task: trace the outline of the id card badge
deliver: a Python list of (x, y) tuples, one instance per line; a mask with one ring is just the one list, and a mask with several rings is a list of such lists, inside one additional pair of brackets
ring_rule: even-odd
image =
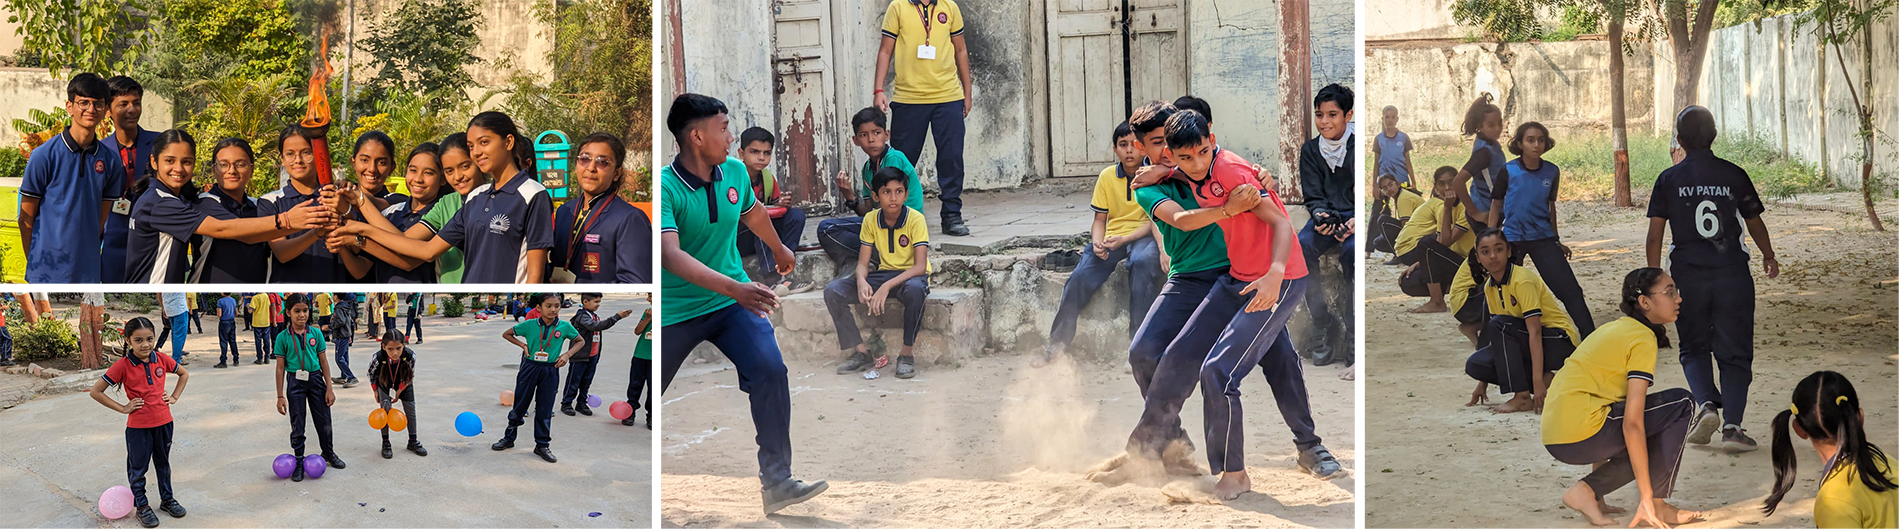
[(551, 270), (550, 279), (551, 283), (558, 283), (571, 284), (576, 282), (577, 276), (572, 272), (562, 267), (557, 267)]
[(936, 60), (936, 47), (926, 44), (919, 46), (917, 55), (918, 59), (925, 60)]
[(121, 198), (114, 201), (111, 212), (122, 215), (129, 215), (132, 207), (132, 203), (129, 199)]
[(293, 373), (293, 379), (299, 381), (308, 381), (310, 380), (309, 376), (311, 372), (303, 371), (297, 371)]

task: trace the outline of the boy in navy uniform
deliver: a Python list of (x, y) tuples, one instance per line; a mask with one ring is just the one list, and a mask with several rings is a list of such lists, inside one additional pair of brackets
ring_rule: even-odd
[[(108, 110), (114, 121), (114, 133), (101, 140), (106, 148), (120, 159), (124, 175), (124, 190), (131, 190), (134, 183), (146, 174), (150, 165), (153, 145), (160, 133), (141, 129), (143, 87), (135, 80), (126, 76), (115, 76), (106, 80), (111, 96)], [(106, 224), (100, 267), (100, 278), (103, 283), (126, 283), (126, 251), (129, 232), (130, 204), (137, 197), (128, 197), (116, 202)], [(126, 206), (122, 211), (119, 207), (120, 203)]]
[[(218, 335), (220, 351), (220, 362), (213, 368), (224, 368), (238, 363), (241, 359), (241, 352), (238, 348), (236, 340), (237, 302), (229, 293), (224, 293), (216, 302), (218, 317)], [(230, 359), (228, 365), (225, 357), (226, 350), (230, 352)]]
[(518, 427), (525, 423), (530, 401), (535, 404), (535, 422), (534, 431), (536, 447), (532, 453), (551, 463), (558, 462), (551, 450), (551, 427), (554, 400), (560, 384), (559, 368), (566, 365), (584, 346), (581, 334), (570, 324), (559, 319), (560, 295), (542, 292), (531, 299), (539, 311), (539, 318), (519, 323), (503, 332), (502, 338), (522, 349), (523, 355), (514, 391), (516, 398), (508, 417), (509, 423), (502, 439), (490, 447), (499, 452), (513, 447)]
[(711, 342), (733, 363), (739, 375), (741, 390), (748, 394), (757, 439), (764, 510), (767, 515), (817, 496), (829, 486), (822, 481), (809, 484), (792, 478), (790, 428), (791, 402), (786, 370), (772, 327), (765, 317), (778, 307), (778, 297), (768, 286), (748, 280), (737, 251), (737, 226), (743, 223), (773, 251), (779, 274), (789, 274), (795, 265), (791, 251), (778, 241), (769, 219), (746, 183), (744, 163), (726, 155), (733, 138), (726, 106), (715, 98), (689, 93), (676, 97), (667, 114), (667, 125), (682, 150), (673, 163), (660, 170), (662, 256), (666, 273), (662, 278), (662, 324), (667, 341), (662, 344), (662, 394), (693, 348), (703, 342)]
[[(1777, 278), (1779, 266), (1765, 225), (1760, 216), (1766, 209), (1744, 169), (1713, 154), (1711, 146), (1718, 132), (1711, 112), (1702, 106), (1691, 106), (1678, 113), (1675, 138), (1686, 154), (1681, 162), (1660, 173), (1647, 206), (1650, 223), (1645, 249), (1649, 267), (1660, 265), (1665, 226), (1670, 234), (1669, 270), (1680, 290), (1681, 304), (1679, 357), (1694, 398), (1701, 404), (1687, 440), (1695, 444), (1707, 444), (1718, 424), (1722, 433), (1722, 448), (1730, 453), (1757, 450), (1757, 443), (1741, 428), (1752, 371), (1755, 288), (1741, 234), (1744, 228), (1760, 250), (1766, 277)], [(1721, 371), (1718, 386), (1715, 370)]]
[(101, 279), (100, 250), (107, 216), (126, 191), (125, 166), (117, 154), (101, 147), (95, 131), (110, 102), (110, 86), (94, 73), (79, 73), (68, 83), (66, 109), (73, 121), (62, 133), (35, 148), (29, 157), (20, 189), (19, 221), (22, 247), (28, 263), (25, 278), (28, 283), (99, 283)]
[(582, 307), (571, 320), (572, 326), (580, 332), (583, 347), (580, 353), (572, 358), (562, 397), (562, 413), (571, 416), (578, 414), (591, 416), (592, 412), (587, 403), (587, 396), (600, 359), (602, 333), (624, 318), (631, 316), (632, 309), (623, 310), (604, 319), (597, 314), (603, 295), (599, 293), (586, 293), (581, 295)]

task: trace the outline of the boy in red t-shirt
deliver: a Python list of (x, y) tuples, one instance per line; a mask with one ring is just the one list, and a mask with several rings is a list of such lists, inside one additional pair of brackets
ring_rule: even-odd
[[(124, 334), (130, 354), (111, 365), (90, 390), (91, 397), (102, 405), (128, 416), (125, 434), (128, 454), (127, 472), (138, 518), (144, 528), (158, 527), (160, 521), (149, 505), (145, 490), (147, 466), (155, 468), (162, 503), (160, 508), (176, 519), (184, 517), (187, 511), (173, 497), (169, 456), (175, 430), (169, 406), (177, 402), (188, 382), (188, 372), (169, 357), (156, 354), (157, 345), (154, 325), (143, 316), (128, 321)], [(124, 405), (106, 395), (106, 390), (122, 388), (128, 400)], [(169, 396), (165, 392), (165, 380), (170, 373), (178, 376), (177, 384)]]
[[(1298, 467), (1322, 479), (1337, 473), (1340, 464), (1322, 444), (1315, 431), (1298, 354), (1294, 349), (1284, 327), (1305, 293), (1307, 271), (1293, 227), (1278, 195), (1266, 189), (1257, 204), (1247, 212), (1228, 212), (1219, 220), (1231, 264), (1229, 274), (1218, 280), (1171, 348), (1210, 352), (1199, 368), (1208, 456), (1212, 471), (1221, 475), (1214, 492), (1225, 501), (1252, 488), (1245, 466), (1239, 383), (1258, 363), (1299, 449)], [(1231, 193), (1252, 193), (1263, 188), (1252, 165), (1233, 152), (1220, 148), (1204, 117), (1194, 112), (1182, 112), (1168, 118), (1165, 137), (1177, 167), (1174, 177), (1189, 182), (1201, 207), (1224, 208)]]

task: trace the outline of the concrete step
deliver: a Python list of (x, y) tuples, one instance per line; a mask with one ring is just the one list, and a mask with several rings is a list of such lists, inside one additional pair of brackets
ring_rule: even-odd
[[(987, 341), (987, 320), (985, 316), (984, 293), (981, 289), (933, 288), (926, 300), (923, 324), (915, 343), (915, 353), (920, 364), (951, 364), (982, 354)], [(821, 290), (787, 296), (780, 299), (780, 309), (770, 317), (783, 357), (790, 359), (813, 360), (838, 360), (844, 357)], [(853, 312), (865, 340), (874, 345), (883, 344), (882, 354), (896, 356), (902, 344), (903, 304), (891, 299), (882, 315), (871, 315), (866, 307), (854, 305)], [(717, 358), (717, 350), (708, 343), (700, 345), (694, 352), (697, 356)]]

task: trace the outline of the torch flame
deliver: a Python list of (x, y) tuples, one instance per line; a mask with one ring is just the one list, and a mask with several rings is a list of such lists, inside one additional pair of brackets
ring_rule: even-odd
[(308, 87), (308, 103), (305, 115), (299, 124), (305, 127), (315, 128), (327, 126), (330, 122), (330, 109), (327, 99), (325, 88), (333, 70), (328, 63), (327, 56), (329, 29), (323, 31), (320, 41), (320, 46), (317, 56), (319, 67), (314, 69)]

